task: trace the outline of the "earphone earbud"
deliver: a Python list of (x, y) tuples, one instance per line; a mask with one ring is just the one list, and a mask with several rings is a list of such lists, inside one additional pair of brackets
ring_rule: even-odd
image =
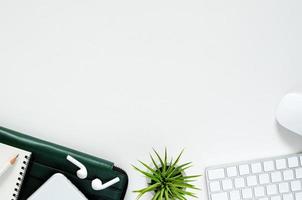
[(93, 180), (91, 185), (94, 191), (95, 190), (99, 190), (100, 189), (102, 185), (102, 181), (99, 179), (97, 178)]
[(76, 173), (78, 178), (83, 179), (87, 178), (87, 170), (85, 166), (74, 158), (71, 156), (69, 155), (65, 158), (69, 161), (78, 167), (79, 169)]
[(101, 180), (97, 178), (93, 180), (91, 185), (94, 190), (103, 190), (115, 184), (120, 181), (119, 177), (117, 177), (103, 184)]

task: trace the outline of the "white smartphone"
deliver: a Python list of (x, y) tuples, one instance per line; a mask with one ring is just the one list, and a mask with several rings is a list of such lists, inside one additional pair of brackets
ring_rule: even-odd
[(27, 200), (63, 200), (61, 199), (68, 200), (89, 200), (69, 181), (63, 174), (57, 173), (50, 177), (35, 193), (30, 196)]

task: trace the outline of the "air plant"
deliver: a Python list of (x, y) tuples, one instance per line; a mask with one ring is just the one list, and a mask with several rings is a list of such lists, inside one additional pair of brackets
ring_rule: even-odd
[(144, 195), (149, 192), (153, 192), (153, 196), (152, 200), (186, 200), (188, 196), (198, 198), (193, 192), (188, 190), (200, 190), (192, 184), (200, 175), (193, 175), (189, 176), (184, 172), (188, 169), (192, 167), (192, 162), (188, 162), (183, 164), (179, 164), (179, 162), (184, 150), (181, 151), (181, 152), (175, 160), (171, 159), (170, 163), (167, 161), (168, 157), (166, 148), (165, 150), (164, 157), (161, 157), (158, 152), (153, 149), (155, 155), (157, 159), (156, 161), (151, 153), (150, 158), (153, 164), (150, 166), (143, 162), (139, 161), (145, 169), (145, 171), (135, 166), (132, 167), (136, 170), (145, 176), (150, 182), (147, 187), (134, 191), (134, 192), (138, 193), (137, 199), (139, 199)]

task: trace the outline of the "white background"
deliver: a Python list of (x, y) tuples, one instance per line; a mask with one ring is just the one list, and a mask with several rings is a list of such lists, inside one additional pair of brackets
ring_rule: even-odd
[[(33, 1), (11, 1), (1, 0), (0, 6), (0, 122), (2, 126), (30, 134), (34, 136), (99, 156), (112, 161), (127, 171), (130, 177), (130, 183), (126, 199), (131, 200), (136, 196), (130, 191), (145, 186), (146, 180), (132, 169), (131, 164), (138, 164), (137, 159), (148, 162), (148, 153), (154, 148), (161, 151), (166, 147), (172, 155), (176, 156), (182, 148), (186, 148), (183, 161), (194, 161), (194, 168), (187, 173), (204, 173), (204, 168), (210, 165), (292, 153), (302, 150), (302, 138), (287, 132), (276, 125), (274, 118), (275, 108), (283, 95), (302, 85), (301, 35), (302, 1), (261, 0), (247, 1), (238, 0), (158, 1), (81, 1), (77, 0)], [(201, 199), (205, 199), (205, 183), (201, 180), (196, 183), (204, 190), (198, 193)]]

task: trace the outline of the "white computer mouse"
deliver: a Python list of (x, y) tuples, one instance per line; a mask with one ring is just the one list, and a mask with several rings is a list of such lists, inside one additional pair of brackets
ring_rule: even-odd
[(302, 94), (296, 93), (290, 93), (285, 96), (284, 96), (279, 105), (276, 112), (276, 120), (277, 120), (279, 124), (293, 132), (298, 134), (302, 136)]

